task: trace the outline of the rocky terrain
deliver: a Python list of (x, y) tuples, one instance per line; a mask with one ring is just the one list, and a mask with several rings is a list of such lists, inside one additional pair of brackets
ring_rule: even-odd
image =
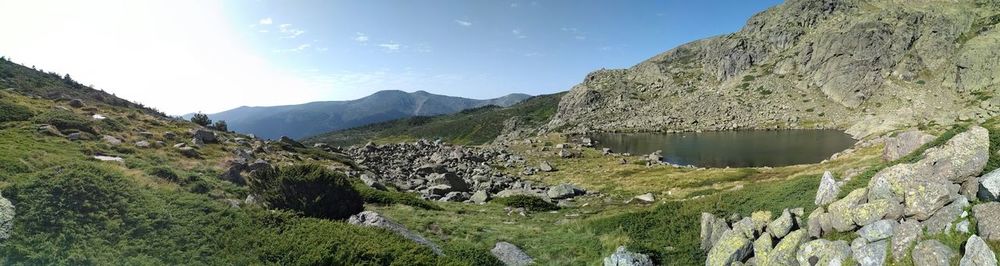
[(995, 96), (998, 87), (1000, 39), (1000, 6), (991, 1), (969, 0), (952, 1), (842, 0), (790, 0), (752, 17), (740, 31), (685, 44), (626, 69), (594, 71), (562, 98), (558, 112), (549, 125), (550, 129), (572, 132), (605, 131), (678, 131), (791, 128), (829, 128), (844, 129), (858, 137), (921, 124), (951, 124), (957, 121), (982, 121), (999, 113), (1000, 103)]

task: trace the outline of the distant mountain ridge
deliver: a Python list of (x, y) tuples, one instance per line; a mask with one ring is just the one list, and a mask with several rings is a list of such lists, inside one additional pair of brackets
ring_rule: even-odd
[(355, 100), (314, 102), (296, 105), (260, 107), (249, 107), (245, 106), (222, 112), (208, 115), (213, 120), (225, 120), (230, 130), (272, 139), (287, 136), (294, 138), (302, 138), (336, 130), (345, 129), (414, 116), (429, 116), (454, 113), (467, 109), (491, 105), (508, 107), (532, 96), (525, 94), (510, 94), (499, 98), (482, 100), (440, 95), (419, 91), (410, 93), (397, 90), (378, 91), (369, 96)]

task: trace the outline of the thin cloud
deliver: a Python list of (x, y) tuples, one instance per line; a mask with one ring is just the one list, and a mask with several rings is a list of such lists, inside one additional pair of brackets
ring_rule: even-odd
[(370, 38), (366, 34), (359, 32), (357, 32), (354, 38), (351, 38), (355, 41), (361, 43), (366, 43)]
[(528, 37), (522, 33), (521, 30), (517, 29), (515, 29), (511, 31), (514, 36), (519, 39), (523, 39)]
[(387, 51), (390, 52), (395, 52), (401, 49), (402, 45), (401, 45), (397, 43), (382, 43), (384, 44), (379, 44), (378, 46), (383, 48)]
[(312, 45), (307, 43), (308, 44), (302, 44), (296, 47), (287, 49), (282, 49), (274, 50), (274, 52), (281, 53), (296, 53), (301, 52), (312, 47)]
[(259, 20), (258, 24), (263, 25), (270, 25), (274, 22), (273, 21), (270, 17), (266, 18), (263, 18)]
[(563, 27), (559, 29), (564, 32), (570, 33), (573, 37), (574, 39), (579, 40), (585, 40), (586, 38), (585, 34), (581, 31), (578, 29), (574, 27)]
[(520, 6), (520, 4), (516, 2), (512, 3), (510, 5), (511, 8), (516, 8)]
[(292, 24), (283, 24), (279, 25), (279, 31), (284, 34), (286, 35), (281, 38), (286, 38), (288, 39), (295, 38), (305, 33), (305, 32), (306, 31), (295, 28), (291, 28)]
[(472, 23), (468, 21), (462, 20), (457, 20), (457, 19), (453, 21), (455, 22), (461, 26), (465, 27), (469, 27), (472, 26)]

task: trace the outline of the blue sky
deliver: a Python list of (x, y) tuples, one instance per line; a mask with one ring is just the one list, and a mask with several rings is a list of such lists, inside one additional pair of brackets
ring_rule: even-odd
[(772, 0), (646, 1), (550, 1), (450, 0), (336, 1), (302, 0), (218, 1), (214, 0), (146, 1), (104, 0), (92, 1), (0, 0), (0, 10), (19, 10), (16, 15), (0, 17), (0, 53), (19, 62), (62, 73), (70, 73), (78, 80), (175, 114), (197, 111), (216, 112), (243, 105), (272, 105), (359, 98), (379, 90), (394, 89), (409, 91), (422, 90), (434, 93), (474, 98), (491, 98), (515, 92), (541, 94), (567, 90), (596, 68), (626, 68), (685, 42), (738, 30), (750, 16), (780, 2)]

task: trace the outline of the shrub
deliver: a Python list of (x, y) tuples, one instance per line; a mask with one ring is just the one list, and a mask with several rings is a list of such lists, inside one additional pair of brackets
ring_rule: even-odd
[(216, 121), (210, 128), (214, 129), (215, 130), (224, 132), (228, 132), (228, 128), (227, 123), (223, 120), (218, 120), (220, 121)]
[(61, 131), (74, 130), (95, 134), (97, 134), (93, 127), (91, 121), (83, 118), (69, 111), (61, 110), (54, 110), (52, 111), (46, 112), (36, 116), (33, 119), (34, 122), (40, 124), (48, 124), (56, 127)]
[(272, 208), (285, 209), (300, 212), (307, 216), (321, 218), (344, 219), (363, 210), (363, 200), (360, 194), (356, 191), (343, 173), (331, 171), (317, 165), (294, 165), (280, 168), (254, 171), (248, 181), (251, 192)]
[(513, 196), (495, 199), (494, 202), (510, 207), (519, 208), (524, 208), (531, 211), (548, 211), (557, 210), (560, 208), (553, 203), (547, 202), (540, 198), (526, 195), (515, 195)]
[(0, 123), (4, 122), (19, 121), (25, 121), (31, 118), (32, 112), (27, 108), (23, 106), (5, 101), (0, 100)]
[(210, 120), (206, 114), (201, 113), (197, 113), (192, 116), (191, 121), (192, 122), (199, 125), (204, 126), (208, 126), (212, 124), (212, 120)]
[(161, 166), (157, 166), (147, 170), (146, 173), (153, 176), (173, 182), (179, 181), (179, 177), (174, 171), (169, 168)]
[(379, 204), (383, 204), (387, 205), (392, 204), (401, 204), (428, 210), (443, 210), (441, 207), (429, 201), (417, 198), (412, 195), (400, 192), (376, 190), (360, 182), (353, 182), (354, 189), (359, 192), (365, 203)]

